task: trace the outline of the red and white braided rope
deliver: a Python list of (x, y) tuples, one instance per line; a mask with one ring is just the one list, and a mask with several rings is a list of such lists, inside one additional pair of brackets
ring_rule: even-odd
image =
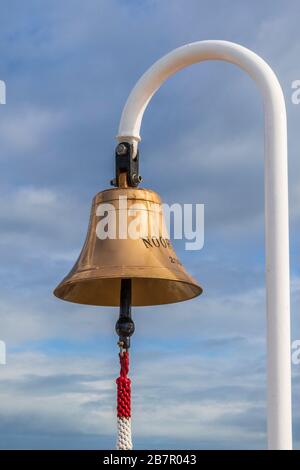
[(117, 441), (116, 448), (119, 450), (132, 450), (131, 427), (131, 381), (127, 375), (129, 371), (129, 355), (128, 351), (124, 351), (119, 353), (120, 363), (120, 375), (116, 381), (117, 385), (117, 418), (118, 422), (117, 431)]

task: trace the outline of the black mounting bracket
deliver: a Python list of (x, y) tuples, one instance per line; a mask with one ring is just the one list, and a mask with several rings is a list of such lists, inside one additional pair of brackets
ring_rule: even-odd
[(130, 338), (134, 332), (135, 326), (131, 316), (131, 301), (132, 283), (131, 279), (121, 279), (120, 305), (120, 312), (118, 321), (117, 321), (115, 329), (119, 337), (119, 345), (121, 349), (129, 350), (130, 345)]
[(141, 176), (139, 174), (139, 152), (137, 148), (136, 152), (132, 143), (126, 142), (122, 142), (117, 145), (115, 153), (115, 163), (116, 171), (115, 178), (111, 181), (111, 185), (115, 186), (119, 186), (119, 178), (121, 173), (127, 173), (127, 185), (131, 187), (137, 187), (142, 180)]

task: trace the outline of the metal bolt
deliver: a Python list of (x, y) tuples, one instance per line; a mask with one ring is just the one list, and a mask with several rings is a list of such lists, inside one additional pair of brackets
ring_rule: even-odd
[(127, 146), (125, 144), (121, 143), (117, 146), (117, 147), (116, 151), (117, 155), (125, 155), (127, 152)]
[(138, 184), (142, 181), (142, 177), (140, 175), (134, 174), (133, 173), (132, 179), (135, 184)]

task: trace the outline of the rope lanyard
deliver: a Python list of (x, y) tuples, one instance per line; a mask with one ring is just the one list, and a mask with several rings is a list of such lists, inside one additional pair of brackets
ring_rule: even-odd
[(132, 450), (131, 425), (131, 380), (127, 375), (129, 371), (129, 355), (128, 351), (122, 351), (119, 353), (120, 365), (120, 376), (116, 379), (117, 387), (117, 441), (116, 448), (119, 450)]

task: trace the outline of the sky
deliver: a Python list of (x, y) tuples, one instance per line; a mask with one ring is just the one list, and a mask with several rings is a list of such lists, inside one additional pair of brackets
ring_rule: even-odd
[[(300, 52), (299, 5), (298, 1), (226, 2), (219, 0), (43, 0), (2, 0), (0, 8), (0, 79), (7, 83), (7, 104), (0, 106), (0, 340), (5, 341), (7, 349), (7, 365), (0, 365), (0, 449), (111, 449), (115, 447), (116, 421), (115, 410), (116, 402), (115, 379), (118, 374), (117, 340), (114, 327), (118, 314), (117, 309), (82, 306), (60, 301), (51, 292), (74, 264), (84, 241), (93, 195), (108, 187), (114, 172), (115, 138), (122, 108), (132, 87), (144, 71), (165, 53), (186, 43), (207, 39), (224, 39), (242, 44), (262, 56), (273, 68), (281, 83), (287, 104), (289, 149), (292, 339), (300, 339), (299, 303), (300, 299), (299, 244), (300, 214), (300, 172), (299, 145), (300, 105), (291, 103), (292, 82), (300, 78)], [(152, 99), (143, 119), (140, 164), (144, 187), (157, 191), (165, 203), (205, 203), (205, 243), (201, 252), (184, 251), (184, 241), (175, 241), (176, 251), (187, 269), (204, 288), (204, 295), (181, 304), (132, 309), (137, 331), (132, 339), (131, 358), (133, 442), (135, 449), (261, 449), (266, 447), (266, 373), (263, 193), (263, 118), (261, 98), (253, 81), (231, 63), (205, 62), (181, 71), (167, 81)], [(293, 365), (293, 413), (294, 447), (300, 449), (300, 365)]]

